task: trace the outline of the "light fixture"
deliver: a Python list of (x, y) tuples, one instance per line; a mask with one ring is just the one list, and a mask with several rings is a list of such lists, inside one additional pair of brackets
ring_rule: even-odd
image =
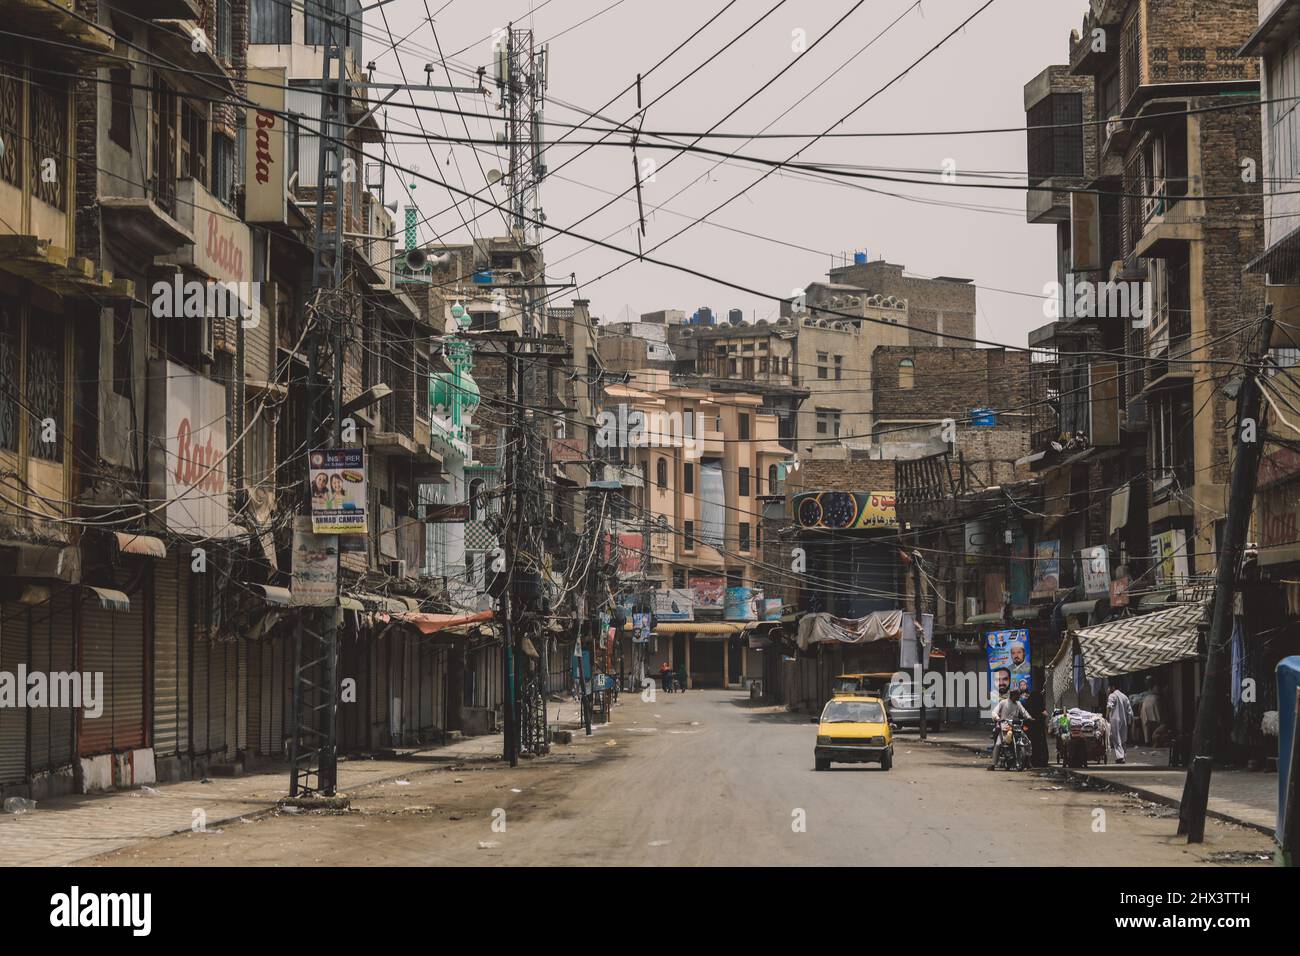
[(351, 400), (342, 405), (341, 414), (346, 416), (371, 406), (392, 394), (391, 388), (385, 384), (381, 383), (370, 387)]

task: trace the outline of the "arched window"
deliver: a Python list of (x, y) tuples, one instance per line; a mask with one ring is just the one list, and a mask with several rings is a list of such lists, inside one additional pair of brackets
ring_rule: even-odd
[(484, 479), (474, 479), (469, 483), (468, 498), (470, 520), (479, 520), (486, 515), (486, 508), (482, 498), (484, 487)]
[(904, 359), (899, 362), (898, 379), (898, 387), (901, 389), (912, 389), (914, 380), (914, 363), (912, 359)]
[(770, 464), (768, 471), (768, 494), (775, 495), (779, 493), (778, 488), (778, 468), (776, 464)]
[(666, 489), (668, 486), (668, 465), (665, 457), (659, 457), (657, 464), (657, 470), (656, 474), (657, 486), (661, 489)]

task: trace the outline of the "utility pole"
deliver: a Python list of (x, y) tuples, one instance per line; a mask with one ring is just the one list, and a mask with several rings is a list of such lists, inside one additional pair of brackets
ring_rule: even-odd
[[(318, 379), (322, 360), (332, 364), (331, 408), (329, 441), (331, 448), (341, 445), (342, 373), (345, 316), (337, 300), (343, 281), (345, 199), (343, 169), (343, 113), (351, 94), (344, 51), (350, 41), (351, 22), (345, 18), (340, 21), (325, 20), (327, 42), (323, 48), (312, 278), (315, 291), (315, 326), (309, 351), (308, 394), (308, 435), (311, 442), (319, 441), (326, 418), (321, 413), (325, 390)], [(337, 686), (337, 607), (301, 611), (295, 631), (293, 711), (293, 733), (290, 740), (290, 797), (335, 794), (337, 779), (336, 725), (338, 701)], [(338, 560), (335, 552), (335, 602), (337, 606)]]
[(927, 716), (925, 700), (925, 676), (928, 663), (928, 655), (924, 638), (924, 593), (922, 587), (922, 575), (920, 566), (921, 556), (918, 530), (916, 548), (912, 557), (912, 573), (915, 598), (916, 618), (914, 626), (920, 681), (920, 686), (914, 688), (920, 702), (920, 739), (924, 742), (927, 738)]
[(1262, 371), (1261, 364), (1271, 337), (1273, 320), (1270, 313), (1261, 323), (1259, 343), (1244, 372), (1236, 398), (1235, 458), (1229, 492), (1228, 506), (1216, 571), (1215, 590), (1200, 700), (1194, 727), (1192, 757), (1188, 767), (1180, 809), (1179, 835), (1187, 835), (1189, 843), (1202, 843), (1212, 770), (1212, 758), (1225, 686), (1226, 660), (1231, 633), (1236, 586), (1245, 548), (1265, 436), (1261, 419), (1262, 389), (1257, 377)]

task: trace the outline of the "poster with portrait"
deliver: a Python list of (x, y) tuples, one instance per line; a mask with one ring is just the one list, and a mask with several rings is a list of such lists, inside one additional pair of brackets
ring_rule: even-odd
[(367, 530), (366, 508), (367, 490), (363, 449), (318, 449), (309, 452), (309, 479), (311, 499), (312, 531), (317, 534), (364, 535)]
[(1027, 629), (1008, 629), (986, 632), (985, 642), (988, 665), (990, 698), (994, 702), (1004, 699), (1012, 688), (1019, 689), (1022, 695), (1026, 695), (1032, 687), (1029, 633)]

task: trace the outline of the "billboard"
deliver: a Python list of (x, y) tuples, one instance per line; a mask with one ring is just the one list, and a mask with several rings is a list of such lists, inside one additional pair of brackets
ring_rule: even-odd
[(699, 574), (690, 574), (687, 584), (694, 594), (694, 605), (695, 609), (722, 610), (725, 602), (725, 580), (722, 575)]
[(312, 533), (310, 517), (297, 516), (294, 523), (293, 540), (291, 593), (294, 604), (302, 606), (335, 606), (338, 601), (338, 539), (336, 535)]
[(1035, 545), (1034, 562), (1034, 580), (1031, 597), (1052, 597), (1060, 587), (1060, 540), (1040, 541)]
[(317, 534), (363, 535), (367, 533), (367, 487), (363, 449), (319, 449), (310, 451), (308, 460), (311, 501), (312, 531)]
[(730, 621), (757, 621), (763, 618), (765, 610), (763, 591), (747, 587), (726, 587), (725, 592), (725, 604), (724, 619)]
[(853, 529), (897, 528), (896, 500), (894, 491), (855, 492), (823, 491), (796, 495), (792, 502), (795, 516), (802, 528)]
[(687, 588), (675, 588), (666, 590), (659, 590), (654, 593), (654, 610), (656, 621), (665, 622), (686, 622), (694, 620), (694, 592)]
[(227, 479), (227, 408), (225, 388), (216, 382), (169, 361), (160, 359), (150, 361), (150, 433), (155, 437), (150, 440), (150, 482), (154, 508), (168, 529), (180, 535), (225, 538), (244, 531), (232, 524)]

